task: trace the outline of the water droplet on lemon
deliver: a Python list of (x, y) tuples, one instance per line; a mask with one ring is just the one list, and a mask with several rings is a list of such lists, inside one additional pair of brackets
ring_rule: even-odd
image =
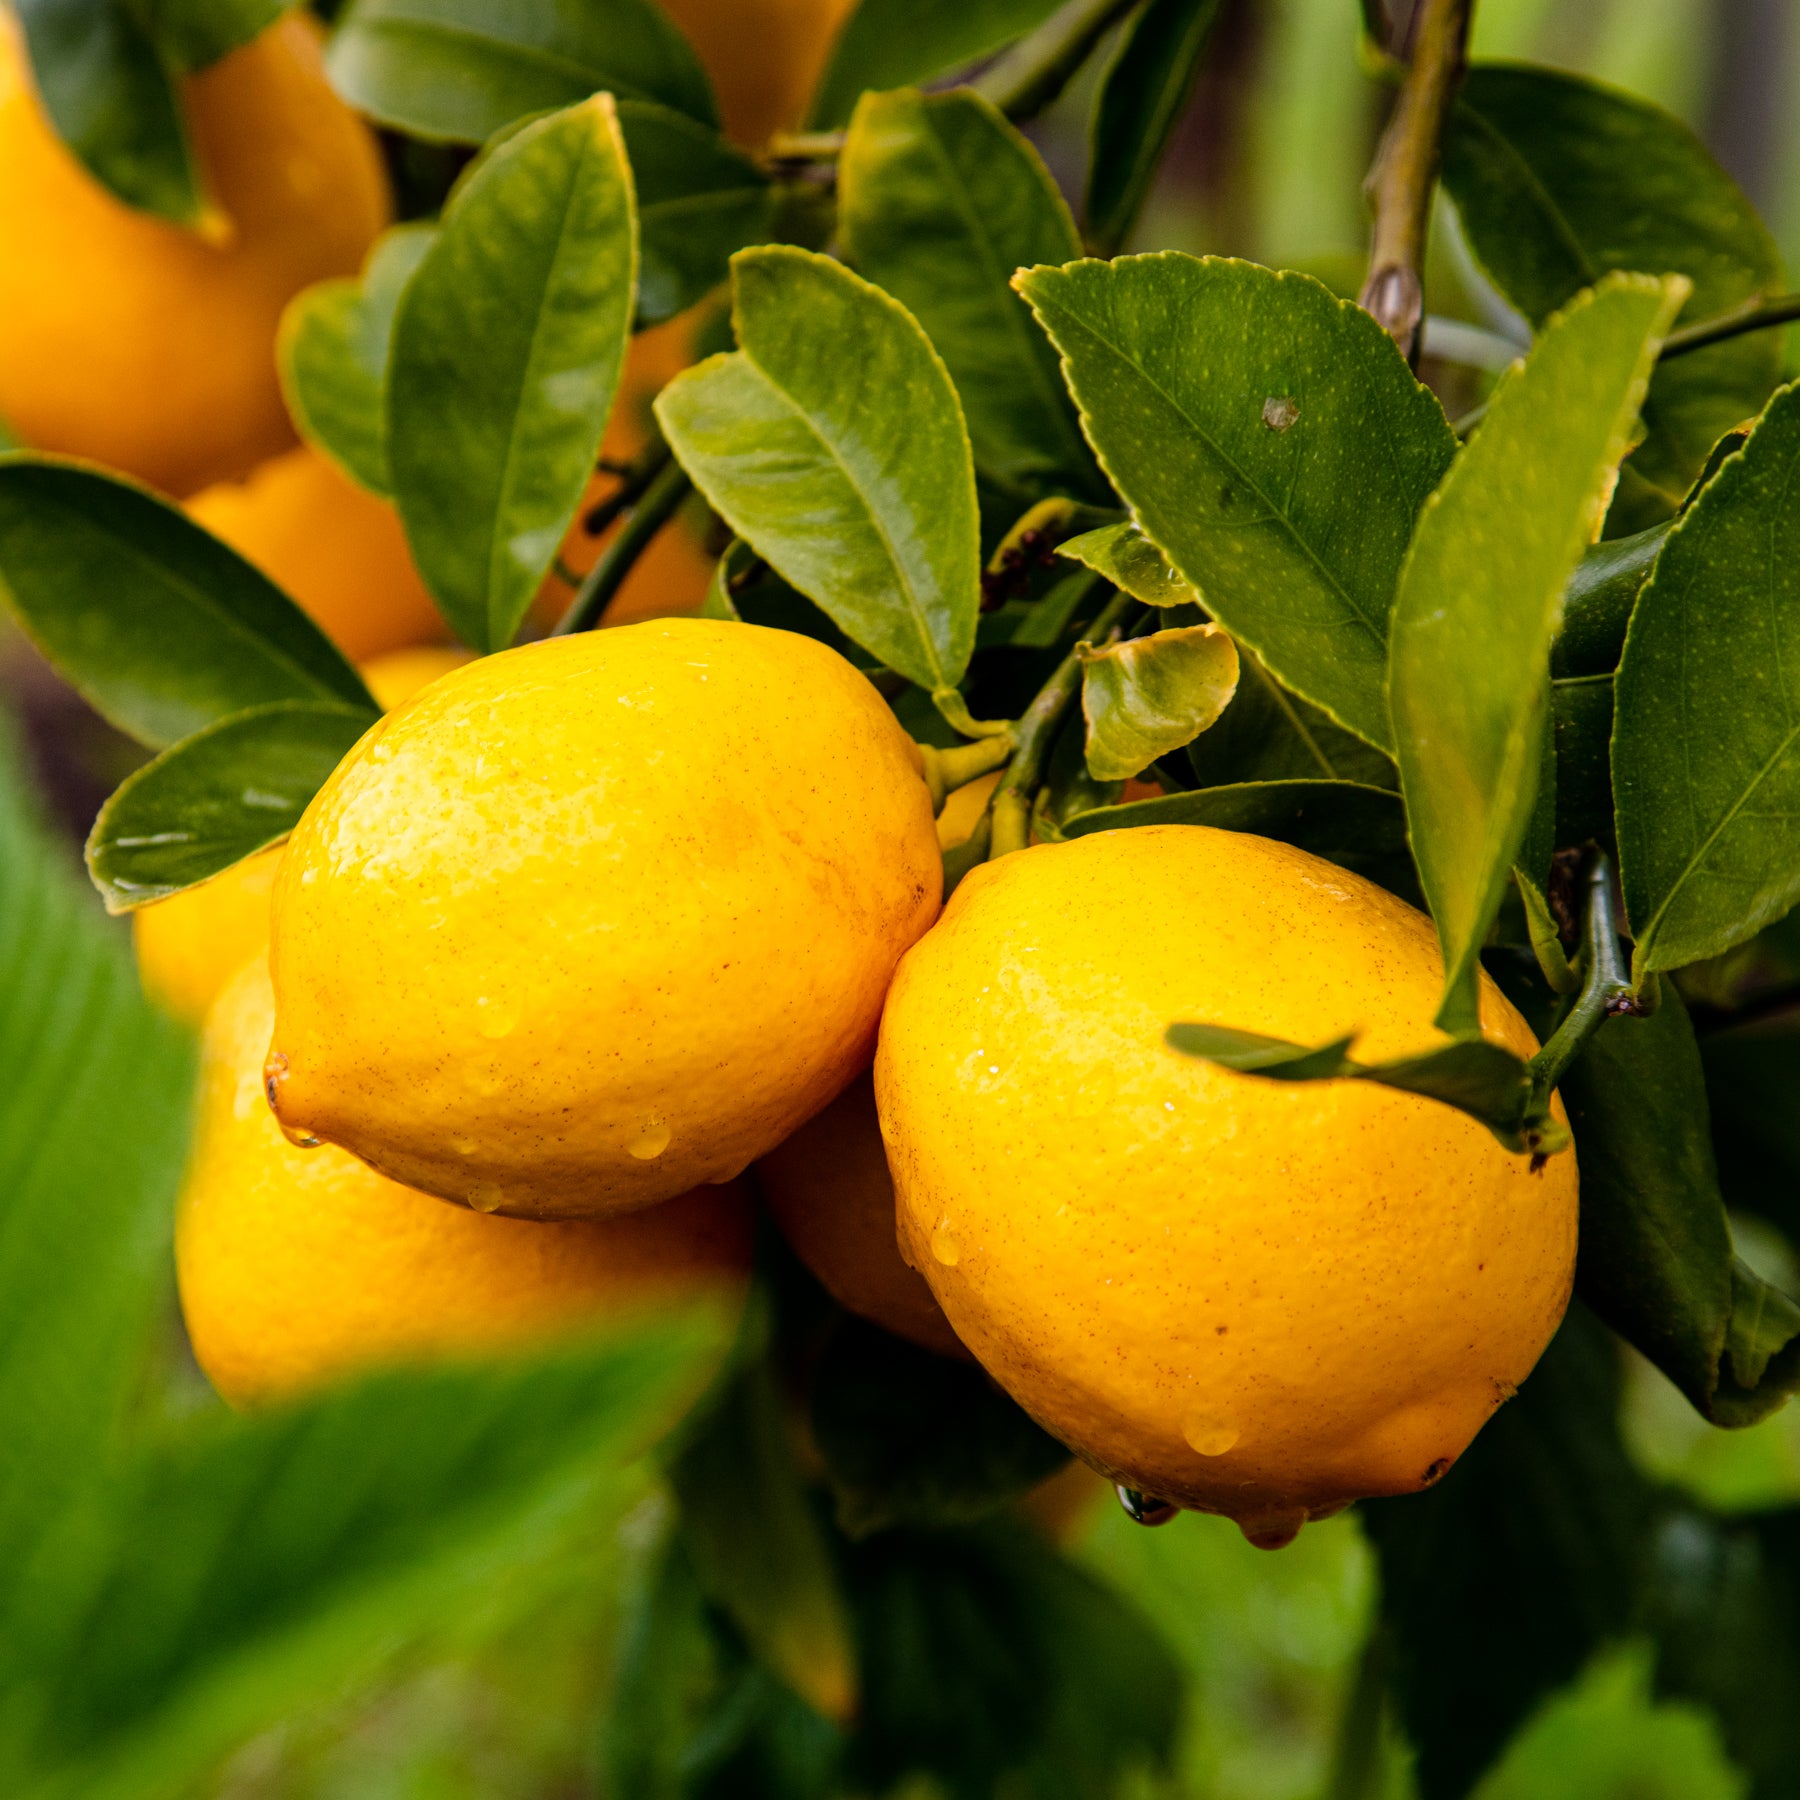
[(1211, 1457), (1223, 1455), (1233, 1448), (1239, 1441), (1241, 1434), (1237, 1428), (1214, 1413), (1195, 1412), (1182, 1422), (1182, 1435), (1189, 1446), (1200, 1455)]
[(654, 1123), (644, 1127), (638, 1136), (627, 1146), (629, 1155), (638, 1160), (651, 1161), (661, 1156), (668, 1148), (672, 1135), (670, 1128), (665, 1123)]
[(960, 1246), (945, 1221), (940, 1223), (933, 1233), (930, 1242), (931, 1253), (936, 1261), (945, 1266), (956, 1266), (960, 1257)]
[(520, 1010), (516, 1002), (483, 996), (477, 1000), (477, 1030), (484, 1038), (499, 1039), (510, 1035), (518, 1026)]
[(498, 1210), (504, 1199), (503, 1189), (496, 1183), (476, 1183), (470, 1191), (468, 1201), (471, 1208), (479, 1213), (492, 1214)]

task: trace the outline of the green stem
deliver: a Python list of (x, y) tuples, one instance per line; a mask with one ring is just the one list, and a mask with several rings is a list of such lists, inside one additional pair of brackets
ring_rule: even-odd
[(1010, 728), (1004, 733), (979, 738), (972, 742), (943, 750), (925, 743), (918, 746), (924, 762), (926, 782), (933, 798), (934, 810), (941, 812), (949, 794), (1002, 766), (1013, 753), (1017, 741)]
[(1037, 116), (1057, 98), (1109, 28), (1135, 4), (1137, 0), (1069, 0), (1041, 26), (1006, 53), (972, 85), (1015, 123)]
[(680, 465), (671, 459), (663, 465), (585, 579), (552, 635), (567, 635), (592, 628), (601, 618), (605, 610), (653, 538), (671, 518), (691, 490), (692, 483)]
[(1608, 857), (1598, 853), (1587, 870), (1584, 922), (1584, 978), (1582, 988), (1547, 1042), (1530, 1063), (1531, 1086), (1526, 1117), (1547, 1116), (1550, 1095), (1566, 1071), (1607, 1017), (1643, 1010), (1635, 994), (1620, 949)]
[(1800, 292), (1773, 297), (1757, 297), (1712, 319), (1700, 321), (1672, 333), (1665, 340), (1659, 355), (1659, 362), (1679, 357), (1747, 333), (1783, 325), (1800, 318)]
[(659, 434), (638, 458), (623, 466), (600, 463), (601, 472), (616, 475), (621, 483), (617, 490), (587, 510), (582, 519), (583, 531), (591, 537), (602, 536), (623, 512), (636, 505), (671, 459), (672, 451)]

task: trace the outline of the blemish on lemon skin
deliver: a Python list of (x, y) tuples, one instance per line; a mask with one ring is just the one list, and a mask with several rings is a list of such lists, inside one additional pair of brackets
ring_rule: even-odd
[(652, 1161), (658, 1158), (667, 1150), (672, 1138), (672, 1132), (666, 1123), (654, 1122), (644, 1126), (638, 1135), (627, 1146), (628, 1154), (639, 1161)]

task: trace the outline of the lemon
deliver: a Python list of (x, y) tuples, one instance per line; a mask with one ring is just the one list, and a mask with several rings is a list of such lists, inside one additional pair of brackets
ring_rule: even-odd
[(755, 1164), (755, 1182), (774, 1220), (801, 1261), (843, 1307), (924, 1348), (946, 1355), (968, 1357), (924, 1280), (903, 1261), (897, 1244), (894, 1188), (881, 1138), (870, 1077), (861, 1075), (832, 1104)]
[(278, 1018), (268, 1071), (271, 1100), (289, 1131), (341, 1144), (395, 1179), (481, 1209), (537, 1217), (613, 1214), (738, 1174), (831, 1100), (867, 1062), (893, 967), (937, 915), (942, 869), (917, 751), (869, 682), (835, 652), (798, 634), (685, 618), (637, 624), (515, 648), (459, 669), (372, 728), (314, 799), (293, 836), (275, 888), (273, 962)]
[(708, 1188), (625, 1219), (544, 1224), (485, 1218), (391, 1183), (341, 1150), (297, 1150), (284, 1139), (262, 1096), (262, 1066), (274, 1012), (265, 958), (258, 955), (226, 986), (209, 1020), (204, 1048), (197, 1143), (178, 1209), (176, 1245), (180, 1295), (196, 1359), (223, 1395), (237, 1405), (273, 1399), (380, 1362), (501, 1349), (695, 1302), (740, 1303), (749, 1275), (752, 1217), (747, 1195), (737, 1186)]
[[(1575, 1257), (1577, 1176), (1572, 1152), (1535, 1170), (1463, 1113), (1423, 1098), (1357, 1082), (1289, 1084), (1224, 1070), (1165, 1047), (1168, 1025), (1192, 1019), (1312, 1044), (1355, 1031), (1359, 1056), (1374, 1060), (1429, 1048), (1442, 974), (1435, 934), (1426, 918), (1371, 884), (1289, 846), (1208, 828), (1174, 826), (1113, 832), (1021, 851), (973, 872), (899, 970), (884, 1014), (875, 1085), (897, 1191), (901, 1242), (964, 1343), (1027, 1411), (1105, 1475), (1145, 1495), (1234, 1517), (1254, 1541), (1271, 1546), (1352, 1499), (1429, 1487), (1531, 1370), (1568, 1303)], [(1484, 978), (1481, 1009), (1487, 1036), (1524, 1056), (1536, 1048), (1526, 1024)]]
[(321, 64), (318, 26), (292, 14), (180, 86), (208, 198), (222, 215), (222, 231), (206, 236), (128, 207), (103, 188), (53, 134), (36, 97), (18, 29), (0, 9), (0, 403), (0, 416), (29, 446), (93, 458), (179, 497), (242, 474), (295, 441), (277, 380), (273, 343), (281, 313), (291, 296), (318, 279), (354, 274), (390, 214), (389, 192), (376, 138), (330, 89)]
[(727, 131), (742, 143), (759, 148), (773, 132), (799, 124), (837, 33), (855, 0), (661, 0), (696, 49), (714, 85)]

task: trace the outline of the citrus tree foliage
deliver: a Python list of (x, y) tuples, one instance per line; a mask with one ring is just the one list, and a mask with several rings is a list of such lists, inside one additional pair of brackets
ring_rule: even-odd
[[(1437, 1036), (1398, 1060), (1252, 1035), (1231, 1018), (1169, 1019), (1173, 1047), (1268, 1081), (1371, 1081), (1471, 1113), (1517, 1155), (1581, 1157), (1580, 1302), (1536, 1374), (1432, 1493), (1365, 1506), (1382, 1592), (1347, 1746), (1387, 1711), (1411, 1741), (1424, 1800), (1467, 1795), (1533, 1709), (1611, 1639), (1649, 1637), (1661, 1687), (1712, 1708), (1759, 1797), (1800, 1781), (1800, 1544), (1791, 1512), (1724, 1521), (1648, 1482), (1617, 1436), (1619, 1338), (1658, 1366), (1713, 1428), (1749, 1425), (1800, 1389), (1800, 1303), (1737, 1254), (1728, 1205), (1800, 1234), (1800, 949), (1789, 914), (1800, 894), (1800, 406), (1759, 309), (1786, 279), (1747, 199), (1683, 127), (1648, 103), (1545, 68), (1475, 65), (1443, 122), (1442, 181), (1476, 265), (1533, 334), (1476, 414), (1454, 425), (1394, 334), (1306, 273), (1165, 251), (1120, 256), (1214, 34), (1213, 0), (860, 0), (834, 41), (802, 132), (755, 156), (728, 142), (700, 59), (653, 0), (348, 0), (326, 49), (338, 91), (401, 138), (453, 148), (462, 173), (432, 215), (396, 228), (359, 275), (302, 294), (281, 333), (284, 387), (306, 439), (399, 512), (447, 627), (479, 653), (512, 644), (585, 496), (632, 332), (704, 301), (710, 353), (657, 396), (657, 439), (623, 487), (627, 559), (696, 494), (720, 552), (708, 614), (817, 637), (866, 671), (919, 742), (938, 788), (1002, 772), (947, 881), (1030, 841), (1188, 823), (1292, 842), (1430, 909), (1448, 970)], [(7, 1794), (156, 1794), (523, 1552), (526, 1523), (601, 1489), (705, 1358), (703, 1322), (512, 1367), (389, 1376), (250, 1423), (131, 1417), (153, 1321), (187, 1054), (135, 999), (105, 928), (80, 912), (8, 775), (0, 784), (0, 1683), (0, 1774)], [(925, 1775), (953, 1795), (1093, 1796), (1171, 1757), (1184, 1701), (1176, 1663), (1151, 1626), (1008, 1511), (1067, 1454), (982, 1376), (846, 1317), (771, 1247), (758, 1308), (727, 1374), (660, 1452), (674, 1506), (635, 1599), (602, 1748), (613, 1790), (635, 1796), (874, 1794)], [(67, 680), (152, 755), (100, 812), (87, 860), (113, 910), (181, 891), (283, 837), (377, 710), (357, 675), (286, 594), (172, 506), (97, 469), (12, 449), (0, 461), (0, 598)], [(32, 65), (56, 130), (127, 203), (190, 224), (204, 212), (178, 82), (269, 24), (276, 0), (18, 0)], [(1085, 193), (1065, 196), (1021, 129), (1102, 47)], [(1475, 978), (1484, 966), (1513, 994), (1546, 1046), (1528, 1062), (1478, 1037)], [(593, 626), (619, 570), (602, 561), (564, 624)]]

